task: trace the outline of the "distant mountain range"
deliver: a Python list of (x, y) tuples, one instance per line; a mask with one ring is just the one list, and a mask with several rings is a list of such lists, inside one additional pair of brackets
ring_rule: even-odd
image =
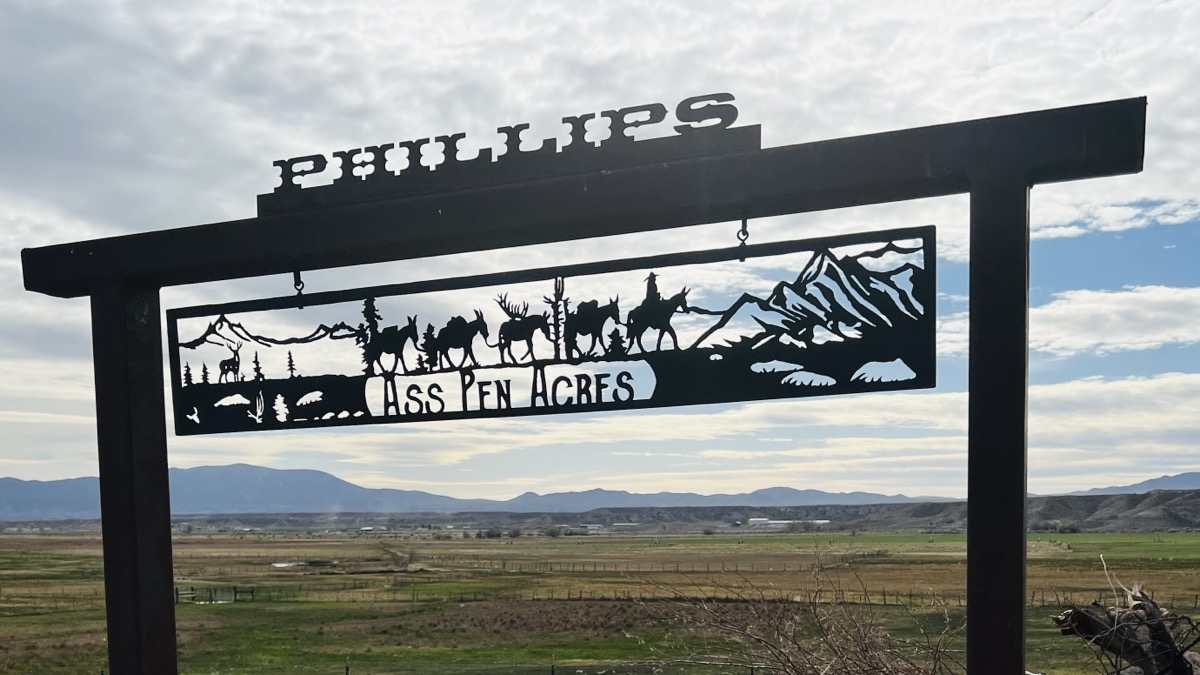
[[(842, 493), (774, 487), (745, 494), (719, 495), (672, 493), (641, 494), (603, 489), (542, 495), (528, 492), (509, 500), (460, 499), (419, 491), (365, 488), (316, 470), (280, 470), (243, 464), (169, 470), (173, 514), (262, 513), (337, 513), (360, 512), (395, 513), (447, 513), (473, 511), (558, 512), (578, 512), (601, 508), (693, 506), (798, 506), (818, 504), (844, 504), (903, 503), (941, 500), (936, 497), (912, 497), (861, 492)], [(0, 477), (0, 521), (99, 517), (99, 491), (96, 477), (42, 482)]]
[[(721, 507), (797, 507), (823, 505), (907, 504), (954, 501), (941, 497), (890, 495), (862, 492), (838, 493), (777, 487), (747, 493), (707, 495), (665, 492), (645, 494), (600, 489), (539, 495), (531, 491), (509, 500), (459, 499), (418, 491), (364, 488), (317, 470), (280, 470), (243, 464), (170, 470), (172, 512), (177, 514), (264, 513), (381, 513), (530, 512), (576, 513), (609, 508)], [(80, 478), (52, 481), (29, 481), (0, 477), (0, 521), (94, 518), (99, 517), (99, 494), (97, 478)], [(1131, 485), (1102, 488), (1078, 494), (1093, 495), (1136, 493), (1159, 489), (1200, 489), (1200, 473), (1192, 472)]]
[(1188, 472), (1170, 476), (1166, 475), (1156, 478), (1129, 485), (1105, 487), (1070, 493), (1072, 495), (1102, 495), (1125, 494), (1139, 494), (1157, 490), (1193, 490), (1200, 489), (1200, 472)]

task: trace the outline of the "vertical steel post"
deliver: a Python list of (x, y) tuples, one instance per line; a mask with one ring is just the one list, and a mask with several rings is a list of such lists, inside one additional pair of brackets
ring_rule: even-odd
[(968, 479), (967, 568), (967, 665), (971, 675), (1024, 673), (1024, 605), (1026, 552), (1025, 513), (1027, 466), (1028, 307), (1029, 287), (1029, 185), (1023, 172), (998, 170), (971, 174), (970, 206)]
[(171, 675), (177, 672), (169, 496), (159, 295), (157, 288), (138, 288), (116, 281), (95, 285), (91, 295), (92, 323), (109, 664), (111, 675)]

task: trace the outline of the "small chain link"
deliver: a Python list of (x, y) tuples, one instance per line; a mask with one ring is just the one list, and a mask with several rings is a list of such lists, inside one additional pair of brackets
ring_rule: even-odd
[[(749, 238), (748, 223), (747, 218), (742, 218), (741, 227), (736, 236), (739, 242), (739, 249), (743, 249), (746, 247), (746, 243)], [(745, 262), (745, 257), (743, 256), (739, 258), (739, 262)]]
[[(297, 270), (293, 272), (293, 285), (296, 291), (297, 298), (302, 297), (302, 296), (305, 285), (301, 277), (301, 272)], [(298, 304), (296, 308), (301, 309), (304, 308), (303, 304)]]

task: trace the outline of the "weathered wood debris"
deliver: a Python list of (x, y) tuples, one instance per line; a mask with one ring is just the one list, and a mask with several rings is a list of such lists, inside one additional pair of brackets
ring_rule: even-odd
[(1125, 606), (1105, 606), (1098, 602), (1087, 605), (1072, 605), (1053, 619), (1064, 635), (1075, 635), (1085, 640), (1097, 650), (1097, 656), (1108, 673), (1123, 675), (1200, 675), (1200, 653), (1191, 650), (1200, 642), (1200, 630), (1190, 617), (1175, 614), (1161, 607), (1143, 590), (1136, 586), (1131, 590), (1125, 589)]

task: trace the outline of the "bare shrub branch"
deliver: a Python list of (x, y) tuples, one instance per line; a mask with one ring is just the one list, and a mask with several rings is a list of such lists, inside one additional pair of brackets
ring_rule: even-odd
[[(662, 654), (673, 663), (751, 668), (758, 672), (794, 675), (829, 675), (847, 673), (858, 675), (950, 675), (966, 672), (959, 652), (952, 650), (952, 641), (962, 633), (963, 622), (952, 619), (948, 605), (939, 601), (932, 607), (943, 630), (931, 634), (916, 609), (892, 607), (902, 621), (914, 624), (920, 637), (909, 641), (892, 636), (873, 605), (846, 602), (839, 573), (817, 563), (812, 571), (810, 592), (795, 597), (755, 583), (741, 574), (734, 574), (736, 584), (717, 577), (698, 579), (685, 575), (686, 584), (648, 581), (664, 599), (645, 602), (670, 630)], [(866, 599), (867, 595), (861, 578), (849, 570)], [(820, 602), (823, 593), (831, 592), (833, 602)]]
[(1131, 590), (1113, 579), (1105, 563), (1105, 572), (1115, 597), (1117, 584), (1124, 592), (1124, 603), (1106, 607), (1098, 601), (1087, 605), (1071, 604), (1053, 620), (1064, 635), (1077, 635), (1093, 647), (1097, 659), (1105, 672), (1126, 675), (1200, 675), (1200, 654), (1190, 651), (1200, 640), (1200, 630), (1190, 617), (1177, 615), (1163, 608), (1146, 592), (1135, 584)]

